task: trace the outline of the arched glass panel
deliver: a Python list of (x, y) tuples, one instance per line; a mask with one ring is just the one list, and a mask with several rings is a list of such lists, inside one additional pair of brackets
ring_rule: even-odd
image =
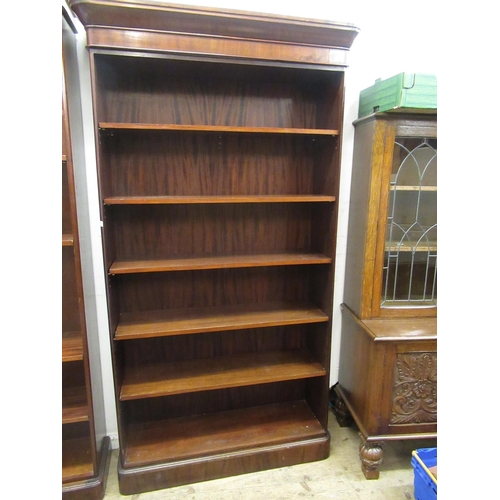
[(437, 139), (397, 137), (395, 141), (386, 227), (386, 238), (381, 306), (386, 307), (433, 306), (437, 305)]

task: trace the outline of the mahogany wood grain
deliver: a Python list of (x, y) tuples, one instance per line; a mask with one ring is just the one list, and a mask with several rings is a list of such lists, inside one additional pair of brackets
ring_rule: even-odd
[(306, 199), (316, 200), (312, 195), (319, 196), (318, 201), (327, 196), (326, 200), (333, 201), (337, 191), (332, 190), (332, 182), (328, 177), (328, 157), (334, 149), (337, 139), (325, 137), (315, 138), (304, 136), (253, 134), (214, 134), (144, 131), (117, 131), (111, 135), (101, 136), (105, 150), (106, 169), (103, 175), (105, 204), (108, 198), (166, 196), (200, 198), (199, 202), (217, 200), (219, 196), (222, 202), (232, 197), (243, 202), (247, 196), (249, 201), (267, 201), (269, 196), (281, 197), (286, 201)]
[(311, 287), (316, 286), (310, 279), (310, 273), (319, 270), (317, 265), (310, 266), (281, 266), (185, 271), (181, 273), (142, 273), (119, 275), (112, 277), (114, 285), (120, 288), (120, 308), (122, 312), (146, 311), (168, 309), (186, 309), (209, 308), (223, 306), (250, 307), (250, 312), (253, 306), (259, 307), (271, 303), (281, 302), (291, 304), (310, 303)]
[(120, 394), (120, 400), (138, 399), (176, 394), (268, 383), (272, 382), (323, 376), (327, 373), (325, 369), (305, 350), (298, 351), (284, 351), (244, 354), (176, 362), (169, 364), (142, 366), (125, 372)]
[(80, 295), (78, 291), (77, 280), (77, 271), (75, 265), (74, 255), (75, 245), (66, 245), (62, 247), (62, 327), (63, 331), (82, 331), (82, 319), (80, 316)]
[(215, 204), (260, 203), (309, 203), (313, 202), (318, 203), (331, 202), (335, 202), (335, 197), (331, 196), (311, 195), (253, 195), (249, 196), (141, 196), (111, 197), (105, 198), (104, 203), (107, 205), (132, 205), (171, 204), (175, 205), (184, 204)]
[(328, 321), (328, 316), (320, 310), (309, 304), (283, 303), (277, 303), (253, 305), (194, 308), (171, 310), (161, 310), (129, 313), (123, 312), (115, 334), (115, 340), (122, 340), (173, 335), (183, 335), (215, 331), (224, 331), (229, 330), (301, 324), (307, 324)]
[(338, 130), (329, 129), (307, 128), (294, 128), (272, 127), (227, 126), (199, 125), (181, 125), (167, 124), (145, 123), (117, 123), (99, 122), (99, 128), (103, 130), (146, 130), (169, 131), (185, 131), (226, 133), (230, 132), (237, 133), (279, 134), (317, 135), (338, 136)]
[(327, 242), (331, 237), (329, 233), (317, 234), (312, 242), (311, 235), (312, 218), (321, 218), (324, 211), (329, 211), (329, 203), (314, 204), (310, 203), (228, 203), (224, 204), (154, 205), (138, 205), (110, 206), (107, 210), (107, 220), (112, 224), (113, 230), (108, 239), (114, 246), (113, 260), (161, 260), (177, 258), (196, 258), (202, 255), (206, 257), (301, 253), (314, 254), (319, 253), (331, 258), (331, 246)]
[(73, 235), (69, 233), (68, 233), (64, 234), (62, 234), (62, 246), (73, 246), (73, 240), (74, 242)]
[(133, 467), (162, 462), (176, 461), (189, 458), (232, 452), (243, 449), (252, 449), (264, 445), (268, 446), (325, 436), (326, 432), (319, 423), (305, 402), (298, 401), (276, 405), (270, 405), (178, 419), (131, 425), (128, 430), (128, 437), (123, 467)]
[(317, 328), (324, 328), (324, 323), (309, 324), (223, 331), (207, 332), (196, 335), (187, 335), (155, 337), (147, 339), (128, 340), (119, 344), (125, 367), (133, 369), (154, 364), (169, 364), (182, 361), (188, 361), (216, 357), (220, 358), (235, 355), (283, 351), (308, 350), (320, 361), (321, 357), (310, 348), (310, 339), (321, 335)]
[(90, 440), (87, 436), (82, 438), (63, 440), (62, 447), (62, 479), (63, 483), (78, 481), (85, 479), (91, 478), (94, 472), (91, 450)]
[(126, 428), (132, 424), (143, 424), (147, 422), (189, 417), (196, 415), (206, 415), (235, 410), (290, 402), (291, 401), (306, 400), (307, 395), (306, 384), (309, 379), (297, 379), (292, 380), (214, 390), (210, 390), (193, 393), (183, 393), (167, 396), (124, 401), (120, 402)]
[(189, 57), (193, 57), (193, 53), (201, 53), (203, 58), (221, 56), (247, 60), (258, 54), (260, 59), (273, 62), (300, 64), (311, 67), (322, 65), (327, 68), (333, 64), (339, 67), (346, 66), (346, 53), (343, 49), (323, 47), (304, 47), (276, 42), (272, 44), (253, 40), (221, 39), (217, 37), (211, 37), (187, 34), (156, 32), (144, 33), (133, 30), (116, 30), (97, 27), (87, 27), (87, 46), (97, 49), (105, 49), (118, 46), (124, 50), (153, 50), (158, 53), (175, 54), (183, 53)]
[(147, 4), (140, 1), (71, 0), (70, 5), (85, 26), (102, 26), (191, 33), (213, 35), (220, 37), (256, 39), (266, 41), (281, 41), (296, 44), (327, 46), (348, 49), (352, 44), (359, 30), (351, 24), (323, 20), (293, 17), (273, 14), (264, 14), (233, 9), (223, 9), (211, 7), (187, 6), (158, 2)]
[(330, 443), (330, 436), (327, 432), (324, 436), (308, 439), (268, 446), (262, 446), (255, 448), (226, 453), (221, 453), (214, 456), (205, 456), (187, 460), (126, 469), (119, 463), (118, 472), (121, 493), (130, 495), (150, 490), (160, 490), (166, 488), (248, 473), (250, 470), (259, 471), (292, 466), (297, 464), (313, 462), (326, 459), (329, 455)]
[(89, 420), (89, 409), (87, 401), (86, 388), (85, 386), (78, 386), (74, 387), (63, 387), (62, 394), (62, 423), (65, 424), (80, 422), (84, 422)]
[(97, 475), (89, 479), (84, 479), (67, 483), (63, 483), (62, 490), (63, 500), (102, 500), (105, 496), (107, 480), (109, 471), (111, 443), (109, 436), (105, 436), (100, 443), (99, 457), (98, 461), (99, 467)]
[(293, 252), (294, 253), (226, 256), (222, 256), (206, 257), (206, 256), (182, 258), (178, 257), (171, 259), (154, 260), (118, 261), (114, 261), (109, 270), (109, 275), (145, 272), (181, 271), (188, 270), (219, 269), (272, 266), (295, 265), (318, 264), (326, 264), (331, 263), (332, 258), (319, 254), (313, 254)]
[(72, 331), (68, 332), (62, 332), (62, 362), (78, 361), (83, 359), (83, 339), (81, 331)]
[[(95, 59), (96, 69), (101, 73), (98, 115), (98, 127), (195, 131), (230, 132), (289, 134), (337, 135), (341, 125), (336, 116), (325, 114), (323, 96), (326, 89), (334, 88), (337, 93), (342, 91), (338, 83), (343, 79), (338, 73), (318, 70), (308, 72), (308, 78), (304, 78), (304, 72), (293, 68), (278, 68), (227, 64), (214, 61), (210, 64), (190, 61), (163, 58), (112, 57), (98, 54)], [(324, 121), (325, 116), (330, 117), (330, 122)]]

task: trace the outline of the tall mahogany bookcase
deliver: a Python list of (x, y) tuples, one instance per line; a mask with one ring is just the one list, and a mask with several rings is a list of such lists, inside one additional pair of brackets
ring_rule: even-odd
[(121, 493), (127, 494), (322, 459), (329, 455), (330, 439), (327, 427), (331, 328), (340, 155), (346, 55), (358, 31), (350, 25), (230, 11), (131, 1), (73, 0), (71, 6), (86, 28), (92, 78), (105, 270), (120, 443), (118, 473)]

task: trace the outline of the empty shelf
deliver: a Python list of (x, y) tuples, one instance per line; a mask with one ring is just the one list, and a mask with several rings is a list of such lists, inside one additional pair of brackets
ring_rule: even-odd
[(305, 350), (255, 353), (205, 359), (201, 359), (137, 367), (125, 371), (120, 397), (121, 401), (150, 397), (154, 397), (184, 393), (244, 386), (322, 376), (326, 374), (325, 369)]
[(121, 340), (176, 335), (255, 328), (324, 322), (328, 321), (329, 317), (322, 311), (311, 304), (297, 303), (278, 302), (266, 304), (177, 309), (127, 313), (122, 313), (115, 334), (115, 340)]
[(108, 197), (104, 199), (104, 205), (138, 205), (161, 204), (227, 204), (250, 203), (282, 203), (286, 202), (291, 203), (322, 202), (334, 202), (336, 197), (327, 195), (302, 195), (284, 194), (282, 195), (237, 195), (195, 196), (118, 196)]
[(293, 265), (320, 264), (326, 264), (331, 263), (332, 259), (321, 254), (303, 253), (290, 253), (273, 254), (251, 255), (195, 257), (164, 259), (136, 260), (117, 260), (110, 266), (109, 275), (151, 272), (172, 271), (197, 270), (254, 267), (270, 266)]
[(236, 451), (324, 437), (326, 433), (306, 403), (302, 401), (235, 410), (224, 412), (130, 425), (127, 430), (128, 439), (125, 447), (123, 466), (128, 467), (136, 467), (155, 463), (177, 461), (203, 456), (209, 456)]

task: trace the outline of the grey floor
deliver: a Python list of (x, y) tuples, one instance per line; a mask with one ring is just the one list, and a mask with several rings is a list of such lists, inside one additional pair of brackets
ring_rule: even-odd
[(331, 435), (331, 452), (329, 458), (322, 461), (226, 478), (129, 496), (120, 495), (117, 480), (117, 450), (113, 450), (110, 464), (105, 496), (106, 500), (127, 498), (135, 500), (249, 500), (253, 499), (276, 500), (305, 499), (309, 498), (345, 500), (369, 499), (374, 500), (414, 500), (413, 485), (414, 471), (410, 462), (412, 449), (436, 446), (436, 440), (395, 441), (384, 443), (384, 460), (380, 468), (380, 478), (376, 480), (366, 480), (361, 470), (358, 455), (359, 439), (357, 427), (341, 428), (330, 410), (329, 419), (329, 428)]

